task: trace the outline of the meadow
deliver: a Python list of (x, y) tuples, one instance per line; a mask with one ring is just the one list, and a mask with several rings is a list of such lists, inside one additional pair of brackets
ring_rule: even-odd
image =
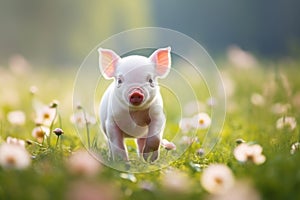
[[(92, 124), (98, 120), (84, 116), (84, 109), (79, 105), (73, 110), (72, 102), (74, 80), (77, 68), (42, 68), (32, 67), (21, 57), (14, 57), (8, 65), (0, 68), (0, 199), (144, 199), (277, 199), (300, 199), (300, 151), (300, 131), (299, 127), (300, 117), (300, 97), (299, 60), (287, 59), (274, 60), (261, 58), (257, 59), (241, 51), (239, 55), (229, 55), (217, 61), (227, 95), (226, 102), (226, 117), (220, 139), (211, 152), (205, 154), (201, 148), (202, 135), (207, 127), (197, 131), (194, 138), (185, 137), (174, 141), (176, 148), (169, 143), (161, 148), (160, 159), (168, 162), (168, 166), (142, 173), (134, 173), (116, 170), (99, 163), (87, 153), (74, 125), (83, 127), (90, 126), (90, 135), (94, 134)], [(172, 141), (172, 133), (185, 132), (184, 128), (178, 124), (178, 110), (172, 108), (173, 94), (163, 91), (166, 106), (165, 111), (168, 117), (166, 128), (166, 138)], [(209, 115), (209, 110), (215, 104), (205, 99), (197, 104)], [(151, 164), (133, 161), (132, 168), (147, 167), (151, 168)], [(187, 149), (178, 158), (178, 152), (181, 147), (179, 141), (189, 144)], [(94, 148), (100, 148), (96, 138), (91, 137), (90, 145)], [(128, 152), (135, 152), (135, 146), (129, 140), (128, 145)], [(107, 151), (101, 151), (104, 157)]]

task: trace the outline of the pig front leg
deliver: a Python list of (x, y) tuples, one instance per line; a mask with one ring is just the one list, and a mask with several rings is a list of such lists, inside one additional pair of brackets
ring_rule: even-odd
[(123, 133), (120, 129), (116, 124), (115, 122), (108, 121), (106, 124), (106, 129), (109, 145), (110, 151), (110, 155), (113, 161), (122, 160), (128, 161), (128, 157), (126, 149), (124, 142), (124, 137)]
[(162, 136), (166, 119), (161, 106), (155, 106), (154, 108), (150, 109), (149, 116), (150, 114), (151, 122), (148, 128), (148, 135), (146, 139), (145, 146), (143, 152), (143, 156), (146, 161), (150, 161), (153, 162), (158, 159), (159, 155), (159, 151), (160, 143)]

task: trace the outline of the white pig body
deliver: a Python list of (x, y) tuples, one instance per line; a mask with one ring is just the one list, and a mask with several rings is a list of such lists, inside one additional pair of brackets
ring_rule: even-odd
[(165, 116), (163, 112), (163, 102), (157, 82), (157, 78), (163, 78), (168, 74), (170, 67), (170, 48), (159, 49), (152, 54), (149, 58), (141, 56), (129, 56), (121, 59), (117, 54), (110, 50), (104, 49), (99, 49), (100, 59), (100, 68), (102, 73), (105, 78), (113, 78), (114, 82), (108, 87), (103, 96), (100, 105), (100, 117), (102, 128), (108, 139), (111, 156), (113, 160), (119, 159), (128, 160), (127, 151), (124, 142), (124, 137), (132, 137), (137, 139), (138, 150), (139, 154), (143, 156), (145, 160), (155, 161), (159, 155), (159, 147), (163, 132), (165, 123)]

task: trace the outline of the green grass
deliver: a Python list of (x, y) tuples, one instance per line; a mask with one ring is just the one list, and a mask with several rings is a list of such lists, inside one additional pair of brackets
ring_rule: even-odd
[[(234, 84), (234, 92), (227, 100), (227, 111), (221, 139), (212, 151), (204, 157), (198, 156), (197, 151), (201, 146), (202, 132), (197, 133), (199, 140), (193, 144), (176, 160), (181, 146), (177, 143), (177, 150), (168, 152), (164, 149), (161, 150), (161, 158), (164, 162), (171, 163), (168, 167), (148, 173), (140, 173), (124, 176), (121, 172), (105, 166), (97, 175), (90, 177), (72, 174), (69, 170), (66, 161), (72, 152), (82, 148), (82, 143), (77, 135), (76, 130), (69, 120), (72, 113), (72, 90), (75, 71), (63, 69), (33, 71), (27, 74), (15, 74), (4, 68), (0, 69), (0, 129), (1, 143), (9, 136), (35, 141), (31, 134), (31, 130), (35, 127), (33, 102), (37, 100), (49, 104), (53, 99), (57, 99), (60, 103), (57, 108), (64, 133), (61, 137), (58, 145), (56, 145), (56, 136), (52, 134), (50, 143), (44, 142), (42, 147), (35, 144), (27, 145), (27, 150), (34, 156), (31, 166), (25, 170), (4, 169), (0, 167), (0, 199), (64, 199), (74, 184), (82, 183), (90, 187), (103, 188), (114, 191), (116, 198), (129, 199), (202, 199), (210, 195), (201, 187), (200, 178), (203, 171), (210, 163), (222, 163), (230, 167), (236, 179), (249, 181), (260, 194), (263, 199), (299, 199), (300, 175), (300, 151), (291, 156), (290, 149), (292, 144), (300, 140), (300, 99), (296, 100), (296, 96), (300, 90), (299, 68), (300, 62), (283, 60), (278, 62), (261, 61), (258, 67), (247, 69), (241, 69), (224, 62), (220, 63), (222, 74), (226, 74)], [(252, 163), (240, 163), (233, 157), (233, 151), (239, 138), (246, 141), (260, 144), (263, 148), (263, 153), (266, 157), (266, 162), (260, 166)], [(164, 185), (164, 175), (169, 168), (176, 169), (188, 176), (189, 189), (183, 192), (174, 192)], [(172, 109), (171, 100), (176, 100), (174, 96), (167, 91), (163, 91), (164, 97), (167, 98), (165, 111), (168, 117), (165, 137), (171, 140), (178, 131), (179, 109)], [(287, 129), (276, 130), (276, 120), (285, 115), (295, 117), (298, 123), (296, 129), (291, 131)], [(13, 110), (23, 110), (26, 115), (26, 124), (21, 126), (11, 125), (6, 118), (7, 113)], [(97, 149), (106, 157), (106, 153), (97, 141), (104, 136), (96, 135), (95, 130), (92, 126), (90, 130), (92, 147)], [(285, 114), (275, 114), (271, 112), (272, 105), (278, 102), (290, 104), (290, 108)], [(265, 99), (265, 106), (254, 106), (250, 100), (253, 93), (261, 93)], [(147, 168), (151, 169), (151, 165), (137, 161), (133, 161), (131, 167), (136, 169)], [(40, 89), (34, 97), (29, 92), (30, 85), (35, 85)], [(128, 152), (136, 152), (132, 141), (128, 141)], [(52, 128), (60, 127), (58, 119)], [(143, 189), (142, 184), (148, 185), (150, 189)], [(158, 161), (157, 165), (163, 161)]]

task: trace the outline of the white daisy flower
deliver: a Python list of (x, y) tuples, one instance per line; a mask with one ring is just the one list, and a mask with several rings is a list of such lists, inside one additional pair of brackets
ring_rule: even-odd
[(4, 168), (24, 169), (28, 167), (31, 163), (31, 160), (30, 155), (26, 150), (26, 149), (14, 144), (10, 144), (4, 143), (0, 145), (0, 165)]
[(275, 114), (282, 115), (286, 113), (287, 113), (287, 112), (291, 107), (291, 105), (290, 104), (276, 103), (273, 105), (272, 104), (271, 111), (271, 112)]
[(295, 142), (297, 143), (292, 144), (290, 151), (290, 152), (292, 155), (296, 153), (296, 152), (300, 150), (300, 142)]
[(17, 110), (16, 111), (12, 111), (7, 114), (7, 118), (10, 123), (14, 125), (24, 125), (26, 120), (26, 117), (23, 111)]
[(96, 175), (100, 170), (102, 165), (85, 150), (80, 150), (71, 155), (67, 162), (68, 168), (69, 169), (71, 173), (78, 174), (80, 174), (90, 176)]
[(252, 104), (256, 106), (259, 106), (260, 107), (265, 105), (265, 99), (262, 95), (257, 93), (253, 93), (251, 96), (251, 100), (250, 98)]
[(20, 139), (14, 138), (9, 136), (8, 138), (7, 136), (6, 143), (11, 144), (12, 144), (25, 148), (25, 141)]
[(41, 143), (43, 142), (44, 138), (49, 136), (50, 134), (50, 129), (48, 127), (42, 126), (37, 126), (39, 127), (35, 127), (32, 132), (32, 136), (37, 139), (38, 142)]
[(70, 117), (71, 124), (72, 122), (73, 124), (79, 126), (77, 127), (84, 128), (88, 122), (89, 125), (90, 124), (94, 124), (96, 123), (96, 119), (92, 116), (88, 115), (90, 114), (87, 114), (87, 112), (85, 116), (83, 112), (79, 112), (74, 114)]
[(206, 113), (200, 113), (196, 115), (192, 118), (192, 124), (191, 124), (193, 128), (198, 129), (207, 129), (211, 124), (211, 120), (210, 116)]
[(35, 121), (35, 123), (40, 125), (49, 126), (52, 124), (55, 119), (56, 115), (56, 110), (55, 108), (51, 108), (48, 106), (43, 106), (43, 107), (37, 110), (37, 115)]
[(182, 118), (179, 123), (179, 127), (181, 131), (182, 130), (183, 133), (187, 133), (188, 132), (193, 128), (192, 123), (192, 119), (190, 118)]
[(228, 190), (224, 193), (220, 194), (211, 195), (210, 200), (261, 200), (261, 198), (259, 192), (250, 184), (251, 183), (238, 181)]
[(178, 193), (184, 193), (189, 192), (191, 187), (191, 183), (188, 176), (184, 173), (178, 170), (174, 169), (169, 169), (163, 172), (161, 179), (163, 187), (169, 191), (175, 192)]
[(276, 128), (278, 129), (282, 129), (287, 128), (292, 131), (293, 130), (296, 128), (297, 123), (295, 118), (293, 117), (287, 116), (286, 116), (279, 118), (276, 122)]
[(210, 164), (206, 169), (205, 168), (201, 177), (201, 183), (204, 189), (213, 194), (221, 194), (232, 188), (234, 184), (235, 180), (232, 172), (230, 168), (223, 164)]
[(262, 164), (265, 162), (266, 158), (262, 153), (263, 149), (260, 145), (257, 144), (251, 145), (244, 143), (243, 143), (239, 145), (234, 149), (234, 153), (233, 153), (236, 159), (241, 162), (245, 162), (250, 161), (258, 165)]

